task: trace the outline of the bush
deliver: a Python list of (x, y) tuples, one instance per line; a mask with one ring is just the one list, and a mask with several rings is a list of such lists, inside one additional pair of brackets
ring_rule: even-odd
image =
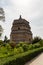
[(25, 50), (21, 47), (20, 47), (16, 49), (20, 52), (18, 53), (23, 53), (24, 51)]
[[(19, 54), (17, 54), (18, 55), (12, 56), (12, 57), (7, 57), (8, 58), (3, 60), (3, 62), (1, 62), (1, 64), (0, 65), (2, 64), (2, 65), (24, 65), (27, 61), (30, 61), (32, 59), (43, 51), (43, 47), (42, 48), (39, 48)], [(2, 61), (2, 60), (1, 61)]]
[(40, 48), (41, 47), (39, 43), (35, 43), (34, 45), (33, 43), (33, 49), (38, 48)]
[(30, 47), (28, 45), (24, 44), (22, 47), (24, 51), (24, 52), (28, 51), (28, 47)]
[(42, 48), (43, 45), (43, 40), (40, 40), (39, 43)]
[(28, 49), (31, 50), (33, 49), (33, 45), (31, 44), (30, 44)]
[(4, 44), (3, 43), (2, 39), (1, 41), (0, 39), (0, 45)]
[(14, 53), (15, 55), (19, 53), (20, 52), (16, 49), (18, 48), (14, 48)]
[(13, 42), (5, 44), (4, 42), (1, 46), (0, 44), (0, 62), (1, 60), (0, 65), (22, 65), (26, 62), (29, 61), (37, 55), (43, 51), (43, 46), (42, 48), (43, 44), (43, 40), (41, 40), (37, 43), (33, 44), (29, 44), (22, 42), (16, 45), (17, 44)]

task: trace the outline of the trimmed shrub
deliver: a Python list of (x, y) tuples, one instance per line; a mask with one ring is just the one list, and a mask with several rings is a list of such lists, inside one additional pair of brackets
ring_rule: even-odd
[[(32, 59), (43, 51), (43, 47), (32, 50), (31, 51), (28, 51), (11, 57), (7, 57), (7, 59), (3, 60), (4, 63), (2, 65), (24, 65), (27, 61), (29, 61)], [(0, 65), (1, 65), (1, 64)]]

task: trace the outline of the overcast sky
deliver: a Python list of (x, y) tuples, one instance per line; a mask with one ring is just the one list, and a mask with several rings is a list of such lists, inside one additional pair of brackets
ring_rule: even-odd
[(12, 25), (14, 19), (18, 19), (20, 15), (22, 15), (22, 19), (23, 18), (30, 22), (31, 30), (33, 34), (33, 37), (36, 36), (42, 37), (43, 39), (43, 0), (0, 0), (0, 7), (2, 7), (4, 9), (5, 13), (5, 20), (7, 21), (3, 22), (0, 22), (0, 26), (1, 24), (4, 30), (3, 34), (3, 38), (5, 35), (9, 38), (10, 38), (10, 34)]

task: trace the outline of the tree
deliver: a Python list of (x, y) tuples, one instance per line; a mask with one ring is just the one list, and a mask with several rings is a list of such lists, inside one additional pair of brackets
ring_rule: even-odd
[(32, 42), (32, 44), (39, 42), (41, 39), (41, 38), (36, 36), (36, 38), (35, 36)]
[(0, 37), (1, 37), (3, 30), (2, 26), (0, 24)]
[(5, 36), (4, 41), (4, 43), (7, 43), (8, 38), (6, 37), (8, 36)]

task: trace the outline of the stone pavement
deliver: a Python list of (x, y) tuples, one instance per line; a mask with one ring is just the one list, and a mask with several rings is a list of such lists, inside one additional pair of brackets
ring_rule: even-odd
[(43, 53), (40, 54), (40, 55), (35, 58), (31, 61), (26, 63), (25, 65), (43, 65)]

